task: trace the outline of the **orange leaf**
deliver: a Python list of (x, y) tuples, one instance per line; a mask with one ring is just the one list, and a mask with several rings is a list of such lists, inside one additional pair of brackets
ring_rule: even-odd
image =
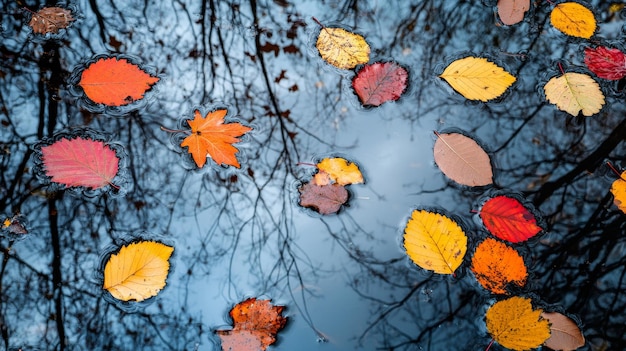
[(103, 104), (109, 106), (121, 106), (126, 105), (143, 98), (145, 92), (153, 86), (160, 78), (151, 76), (136, 65), (123, 58), (119, 59), (115, 57), (104, 57), (89, 65), (82, 73), (79, 84), (85, 92), (86, 96), (94, 102), (99, 104)]
[(540, 317), (542, 309), (533, 309), (530, 299), (516, 296), (508, 299), (496, 302), (488, 310), (485, 317), (487, 329), (495, 341), (506, 348), (514, 350), (527, 350), (539, 347), (542, 344), (550, 337), (550, 327), (548, 321)]
[(507, 294), (506, 287), (511, 282), (521, 287), (525, 285), (527, 277), (527, 270), (522, 257), (512, 248), (492, 238), (488, 238), (479, 244), (473, 256), (471, 269), (479, 283), (485, 288), (496, 294)]
[(217, 330), (216, 333), (222, 341), (222, 350), (255, 351), (266, 350), (268, 346), (276, 341), (276, 335), (285, 325), (288, 319), (281, 314), (285, 306), (273, 306), (269, 300), (258, 300), (255, 298), (250, 298), (232, 307), (230, 312), (233, 322), (233, 330)]
[(238, 123), (224, 123), (224, 118), (227, 113), (227, 109), (218, 109), (218, 110), (207, 113), (206, 117), (202, 117), (199, 110), (195, 110), (193, 120), (186, 120), (191, 128), (191, 135), (187, 136), (180, 145), (183, 147), (188, 147), (188, 151), (192, 156), (196, 164), (199, 168), (203, 167), (206, 162), (206, 157), (209, 156), (219, 165), (225, 164), (240, 168), (236, 155), (239, 150), (231, 145), (240, 141), (238, 137), (243, 135), (253, 129)]

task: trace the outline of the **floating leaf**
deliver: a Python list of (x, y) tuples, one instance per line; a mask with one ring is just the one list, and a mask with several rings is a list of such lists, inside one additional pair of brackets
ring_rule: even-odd
[(488, 238), (479, 244), (472, 258), (472, 262), (471, 269), (479, 283), (486, 289), (496, 294), (507, 294), (506, 288), (509, 283), (513, 283), (521, 287), (525, 285), (527, 277), (527, 270), (523, 259), (516, 250), (492, 238)]
[(303, 185), (298, 189), (300, 193), (300, 206), (313, 208), (318, 212), (323, 215), (335, 213), (340, 209), (342, 205), (346, 203), (348, 199), (348, 192), (343, 185), (335, 184), (331, 184), (317, 185), (312, 181)]
[(195, 110), (193, 120), (186, 120), (191, 129), (191, 134), (182, 141), (181, 147), (188, 147), (188, 151), (192, 156), (196, 164), (199, 168), (203, 167), (206, 162), (207, 156), (210, 156), (217, 165), (230, 165), (239, 168), (241, 167), (235, 154), (239, 151), (233, 144), (240, 141), (239, 137), (253, 129), (237, 122), (233, 123), (224, 123), (224, 119), (227, 113), (227, 109), (219, 109), (208, 113), (204, 118), (199, 111)]
[(461, 227), (453, 220), (441, 214), (430, 212), (423, 210), (414, 210), (407, 224), (404, 233), (404, 246), (408, 255), (414, 263), (423, 268), (429, 270), (442, 274), (454, 274), (454, 272), (461, 264), (467, 249), (467, 237)]
[(551, 22), (554, 27), (566, 35), (588, 39), (593, 35), (596, 29), (596, 21), (593, 12), (581, 4), (574, 2), (565, 2), (555, 6), (550, 15)]
[(334, 66), (341, 69), (352, 69), (358, 65), (367, 63), (369, 61), (370, 47), (361, 35), (353, 33), (341, 28), (331, 28), (323, 26), (316, 42), (316, 46), (321, 56), (325, 61)]
[[(339, 185), (343, 185), (363, 183), (364, 181), (362, 174), (356, 164), (348, 161), (343, 158), (325, 158), (316, 165), (321, 172), (325, 172), (328, 175), (330, 179)], [(323, 185), (323, 182), (315, 182), (319, 185)]]
[(115, 298), (122, 301), (141, 301), (157, 295), (165, 286), (170, 265), (169, 259), (175, 248), (153, 241), (142, 241), (123, 246), (117, 254), (112, 254), (105, 266), (103, 288), (108, 291)]
[(434, 146), (434, 160), (444, 174), (457, 183), (470, 186), (481, 186), (488, 185), (493, 183), (493, 173), (489, 155), (483, 149), (476, 141), (460, 133), (436, 133), (438, 138)]
[(233, 330), (217, 330), (216, 334), (221, 338), (223, 351), (261, 351), (266, 350), (269, 345), (273, 344), (276, 340), (276, 335), (286, 324), (287, 318), (282, 316), (283, 306), (273, 306), (269, 300), (258, 300), (255, 298), (250, 298), (232, 307), (230, 315), (233, 320)]
[(69, 187), (76, 186), (83, 186), (95, 189), (109, 185), (113, 185), (112, 182), (118, 171), (119, 159), (111, 148), (101, 141), (80, 138), (70, 139), (63, 138), (50, 145), (41, 148), (42, 154), (42, 160), (46, 175), (50, 177), (53, 182), (59, 183)]
[(29, 233), (22, 221), (22, 217), (19, 213), (9, 218), (7, 218), (3, 221), (2, 230), (7, 232), (8, 234), (21, 236)]
[(610, 80), (620, 80), (626, 76), (626, 55), (618, 49), (603, 47), (601, 46), (594, 49), (592, 48), (585, 48), (585, 55), (584, 62), (589, 69), (600, 78)]
[(74, 20), (70, 10), (59, 7), (44, 7), (38, 11), (32, 14), (32, 16), (29, 25), (32, 28), (33, 32), (39, 34), (56, 33), (61, 29), (68, 27)]
[(544, 87), (545, 94), (548, 101), (556, 106), (561, 110), (575, 116), (582, 112), (583, 116), (592, 116), (600, 111), (605, 102), (604, 96), (598, 84), (588, 75), (580, 73), (568, 72), (559, 77), (552, 77)]
[(103, 57), (92, 63), (82, 72), (79, 84), (82, 88), (89, 99), (96, 103), (111, 106), (121, 106), (126, 105), (138, 100), (142, 99), (146, 91), (154, 84), (159, 81), (159, 77), (154, 77), (147, 73), (136, 65), (123, 58), (111, 57)]
[(452, 62), (443, 72), (439, 77), (447, 81), (452, 87), (456, 91), (468, 99), (473, 100), (479, 100), (484, 102), (501, 96), (517, 79), (502, 68), (484, 58), (470, 57), (466, 57)]
[(530, 9), (530, 0), (499, 0), (497, 4), (498, 14), (502, 22), (506, 25), (513, 25), (518, 23), (522, 21), (526, 12)]
[(618, 179), (613, 182), (610, 190), (614, 197), (614, 203), (622, 212), (626, 213), (626, 179), (626, 171), (624, 171)]
[(544, 345), (554, 350), (571, 351), (575, 350), (585, 345), (585, 339), (577, 324), (569, 318), (557, 312), (544, 312), (540, 315), (550, 323), (551, 336), (545, 341)]
[(541, 318), (542, 309), (533, 310), (530, 299), (516, 296), (505, 300), (499, 301), (492, 305), (486, 313), (486, 323), (488, 331), (496, 342), (505, 347), (514, 350), (526, 350), (536, 348), (542, 345), (550, 336), (550, 327), (548, 321)]
[(377, 63), (365, 65), (352, 80), (352, 86), (360, 100), (362, 105), (367, 106), (379, 106), (385, 102), (398, 100), (407, 88), (408, 72), (405, 68), (393, 62), (377, 62)]
[(541, 231), (541, 227), (537, 225), (537, 222), (533, 214), (518, 200), (507, 196), (496, 196), (485, 202), (479, 214), (485, 226), (491, 234), (501, 239), (514, 243), (522, 242), (532, 237)]

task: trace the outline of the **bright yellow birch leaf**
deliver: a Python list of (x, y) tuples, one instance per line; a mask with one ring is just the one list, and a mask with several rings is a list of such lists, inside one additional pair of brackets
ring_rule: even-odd
[(341, 69), (352, 69), (358, 65), (367, 63), (369, 60), (370, 48), (363, 36), (353, 33), (341, 28), (336, 28), (322, 27), (317, 40), (316, 46), (322, 58), (330, 64)]
[(468, 99), (473, 100), (479, 100), (484, 102), (501, 96), (517, 79), (502, 68), (484, 58), (471, 57), (467, 57), (452, 62), (443, 72), (439, 77), (447, 81), (452, 87), (456, 91)]
[(614, 203), (622, 212), (626, 213), (626, 179), (626, 171), (621, 173), (621, 177), (613, 182), (610, 190), (614, 197)]
[(334, 182), (340, 185), (356, 184), (363, 183), (364, 181), (362, 174), (356, 164), (348, 161), (343, 158), (326, 158), (317, 164), (319, 170), (326, 173)]
[(461, 265), (467, 249), (467, 237), (460, 226), (453, 220), (441, 214), (436, 213), (423, 210), (414, 210), (407, 224), (404, 233), (404, 245), (408, 255), (414, 263), (423, 268), (429, 270), (442, 274), (454, 274), (454, 271)]
[(505, 300), (499, 301), (490, 307), (486, 313), (486, 321), (487, 329), (495, 341), (504, 347), (514, 350), (527, 350), (536, 348), (542, 345), (550, 336), (550, 327), (549, 322), (541, 317), (542, 309), (533, 310), (530, 299), (516, 296)]
[(153, 241), (140, 241), (123, 246), (118, 253), (111, 255), (105, 266), (103, 288), (109, 291), (114, 298), (123, 301), (141, 301), (157, 295), (166, 285), (166, 279), (170, 268), (169, 259), (175, 248)]
[(599, 86), (591, 76), (582, 73), (568, 72), (559, 77), (552, 77), (544, 87), (545, 94), (548, 101), (556, 106), (561, 110), (566, 112), (576, 117), (581, 111), (584, 116), (592, 116), (600, 111), (605, 102), (605, 98)]
[(567, 35), (588, 39), (593, 35), (596, 29), (596, 21), (593, 12), (581, 4), (574, 2), (565, 2), (555, 6), (550, 15), (552, 25), (557, 29)]

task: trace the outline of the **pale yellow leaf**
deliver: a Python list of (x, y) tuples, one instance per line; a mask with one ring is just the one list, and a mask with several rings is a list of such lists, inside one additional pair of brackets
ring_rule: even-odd
[(508, 299), (496, 302), (490, 307), (486, 313), (486, 323), (488, 331), (496, 342), (505, 347), (514, 350), (527, 350), (539, 347), (550, 337), (550, 327), (548, 321), (541, 318), (542, 309), (533, 310), (530, 299), (516, 296)]
[(550, 338), (545, 341), (545, 345), (554, 350), (571, 351), (575, 350), (585, 345), (585, 339), (577, 324), (572, 320), (562, 314), (555, 312), (544, 312), (540, 315), (550, 323), (551, 334)]
[(118, 253), (111, 255), (105, 266), (103, 288), (109, 291), (113, 297), (122, 301), (141, 301), (157, 295), (159, 291), (165, 287), (170, 265), (169, 259), (175, 248), (153, 241), (140, 241), (123, 246)]
[(467, 57), (452, 62), (443, 72), (440, 77), (447, 81), (452, 87), (456, 91), (468, 99), (473, 100), (487, 101), (501, 96), (517, 79), (502, 68), (484, 58), (471, 57)]
[(319, 51), (322, 58), (329, 63), (334, 66), (341, 69), (352, 69), (358, 65), (367, 63), (369, 61), (370, 47), (362, 36), (348, 31), (341, 28), (333, 28), (323, 27), (321, 30), (317, 40), (316, 46)]
[(588, 75), (580, 73), (568, 72), (559, 77), (552, 77), (544, 87), (546, 97), (549, 102), (556, 105), (559, 109), (568, 113), (574, 116), (578, 116), (581, 111), (584, 116), (592, 116), (600, 111), (605, 102), (604, 96), (598, 84)]
[(453, 274), (463, 261), (467, 248), (467, 237), (460, 226), (453, 220), (441, 214), (430, 212), (423, 210), (415, 210), (407, 223), (404, 234), (404, 245), (408, 255), (414, 263), (423, 268), (429, 270), (442, 274)]
[(588, 39), (593, 35), (596, 29), (596, 21), (593, 12), (581, 4), (574, 2), (565, 2), (555, 6), (550, 15), (552, 25), (557, 29), (567, 35)]

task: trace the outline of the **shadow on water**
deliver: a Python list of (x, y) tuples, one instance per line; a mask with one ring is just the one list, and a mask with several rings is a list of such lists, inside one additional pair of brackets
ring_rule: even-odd
[[(1, 1), (0, 140), (1, 147), (0, 212), (6, 220), (0, 240), (0, 336), (5, 349), (219, 350), (214, 330), (228, 327), (230, 307), (250, 297), (268, 298), (285, 307), (289, 321), (272, 350), (473, 350), (486, 348), (490, 341), (483, 315), (490, 304), (503, 297), (490, 294), (477, 283), (469, 269), (469, 256), (484, 233), (473, 213), (484, 200), (484, 190), (457, 186), (443, 176), (433, 163), (433, 131), (456, 127), (482, 140), (494, 161), (496, 189), (521, 194), (541, 212), (547, 229), (521, 249), (530, 274), (526, 287), (515, 293), (532, 297), (537, 306), (565, 313), (578, 321), (587, 341), (584, 350), (625, 349), (626, 217), (614, 204), (609, 188), (616, 176), (607, 170), (605, 161), (624, 166), (625, 108), (618, 82), (601, 82), (607, 105), (592, 118), (571, 118), (544, 101), (543, 84), (559, 73), (558, 62), (567, 70), (585, 70), (582, 53), (585, 46), (606, 45), (621, 47), (623, 17), (605, 2), (591, 1), (600, 27), (590, 41), (567, 37), (550, 26), (550, 3), (535, 3), (521, 24), (503, 27), (494, 12), (496, 1), (408, 1), (387, 3), (372, 1), (192, 1), (156, 2), (80, 1), (69, 4), (77, 20), (57, 34), (34, 34), (28, 25), (31, 14), (45, 3)], [(110, 187), (94, 194), (47, 185), (35, 163), (37, 143), (74, 128), (90, 128), (124, 148), (124, 194), (115, 194)], [(395, 61), (410, 70), (410, 89), (399, 101), (365, 109), (349, 86), (354, 72), (335, 69), (322, 61), (313, 45), (319, 28), (312, 16), (327, 24), (351, 28), (364, 35), (371, 47), (371, 61)], [(102, 253), (147, 232), (166, 239), (176, 250), (165, 290), (131, 313), (105, 299), (98, 271)], [(454, 277), (433, 274), (412, 264), (402, 249), (402, 231), (413, 209), (438, 207), (465, 220), (471, 249)], [(225, 105), (237, 120), (256, 129), (239, 142), (241, 169), (208, 165), (195, 171), (189, 154), (162, 127), (175, 129), (197, 109), (208, 110)], [(117, 110), (85, 105), (72, 77), (93, 57), (103, 54), (128, 55), (160, 79), (142, 101)], [(312, 172), (299, 165), (338, 153), (358, 162), (366, 177), (366, 184), (351, 188), (350, 204), (333, 216), (316, 216), (298, 206), (298, 184)], [(451, 61), (471, 54), (488, 57), (519, 79), (503, 98), (487, 103), (469, 103), (437, 77)]]

